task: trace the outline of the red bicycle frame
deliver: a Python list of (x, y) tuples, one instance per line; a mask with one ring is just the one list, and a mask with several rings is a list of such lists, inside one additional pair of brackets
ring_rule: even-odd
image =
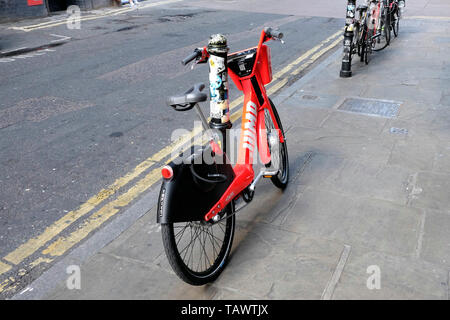
[(379, 17), (381, 13), (381, 1), (378, 1), (377, 5), (373, 12), (372, 13), (374, 24), (374, 35), (375, 35), (378, 29), (378, 25)]
[(272, 39), (267, 36), (266, 32), (262, 31), (258, 46), (228, 55), (230, 57), (249, 51), (255, 52), (256, 56), (250, 74), (242, 77), (229, 68), (228, 73), (239, 90), (243, 91), (244, 95), (244, 102), (242, 116), (242, 121), (237, 164), (233, 168), (235, 174), (235, 178), (218, 202), (215, 204), (205, 216), (205, 220), (208, 221), (218, 214), (233, 200), (238, 198), (244, 190), (251, 184), (255, 177), (253, 168), (253, 164), (256, 148), (263, 164), (267, 164), (271, 161), (271, 157), (267, 139), (265, 123), (265, 110), (268, 110), (275, 128), (279, 134), (280, 144), (285, 141), (275, 117), (264, 86), (272, 80), (270, 49), (264, 43)]
[(373, 36), (376, 36), (379, 30), (380, 26), (380, 17), (382, 10), (382, 2), (384, 7), (385, 3), (384, 0), (378, 0), (376, 5), (373, 9), (371, 13), (372, 18), (373, 30)]

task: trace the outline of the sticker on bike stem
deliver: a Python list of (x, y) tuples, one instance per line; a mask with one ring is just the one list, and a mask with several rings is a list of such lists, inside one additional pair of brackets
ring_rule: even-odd
[(210, 79), (210, 91), (211, 89), (210, 95), (211, 101), (216, 102), (220, 101), (219, 90), (223, 83), (222, 79), (218, 74), (215, 79)]
[(211, 118), (220, 119), (223, 124), (229, 121), (229, 114), (228, 91), (228, 84), (226, 68), (225, 63), (225, 58), (214, 55), (211, 55), (209, 60), (210, 70), (209, 78), (210, 82), (210, 104), (211, 108), (210, 113)]

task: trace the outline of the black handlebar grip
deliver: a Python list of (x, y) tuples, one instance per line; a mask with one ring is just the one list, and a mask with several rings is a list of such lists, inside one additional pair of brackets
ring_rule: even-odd
[(198, 57), (202, 54), (200, 50), (196, 49), (195, 51), (184, 59), (183, 59), (181, 63), (184, 65), (188, 64), (190, 62)]
[(281, 39), (285, 36), (284, 35), (282, 32), (274, 30), (273, 29), (269, 27), (270, 28), (265, 28), (265, 32), (268, 37), (277, 39)]

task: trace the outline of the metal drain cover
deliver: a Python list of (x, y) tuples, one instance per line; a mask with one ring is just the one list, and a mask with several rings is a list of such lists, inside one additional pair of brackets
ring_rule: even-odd
[(392, 118), (397, 116), (398, 112), (401, 102), (390, 101), (382, 100), (366, 99), (356, 98), (346, 98), (342, 104), (338, 108), (339, 110), (357, 113), (370, 115), (383, 117)]
[(404, 135), (408, 134), (408, 129), (404, 128), (399, 128), (393, 127), (391, 128), (390, 129), (390, 133), (395, 134)]

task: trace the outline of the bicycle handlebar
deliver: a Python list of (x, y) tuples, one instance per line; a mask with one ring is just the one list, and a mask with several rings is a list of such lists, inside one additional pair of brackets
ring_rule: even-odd
[[(199, 62), (203, 62), (204, 58), (203, 57), (203, 51), (205, 51), (201, 48), (196, 48), (193, 53), (189, 55), (181, 61), (182, 65), (186, 65), (190, 62), (196, 59), (200, 60), (201, 59), (203, 60)], [(270, 27), (266, 27), (265, 29), (264, 27), (264, 32), (267, 37), (274, 40), (280, 40), (285, 36), (282, 32), (274, 30)], [(269, 39), (263, 40), (265, 39), (261, 40), (264, 42), (268, 40)]]
[(282, 32), (271, 29), (273, 28), (268, 27), (264, 29), (265, 32), (268, 37), (271, 38), (275, 39), (280, 40), (284, 37), (284, 34)]
[(181, 61), (182, 65), (185, 65), (197, 58), (198, 58), (202, 56), (202, 51), (198, 49), (195, 49), (193, 53), (188, 56)]

